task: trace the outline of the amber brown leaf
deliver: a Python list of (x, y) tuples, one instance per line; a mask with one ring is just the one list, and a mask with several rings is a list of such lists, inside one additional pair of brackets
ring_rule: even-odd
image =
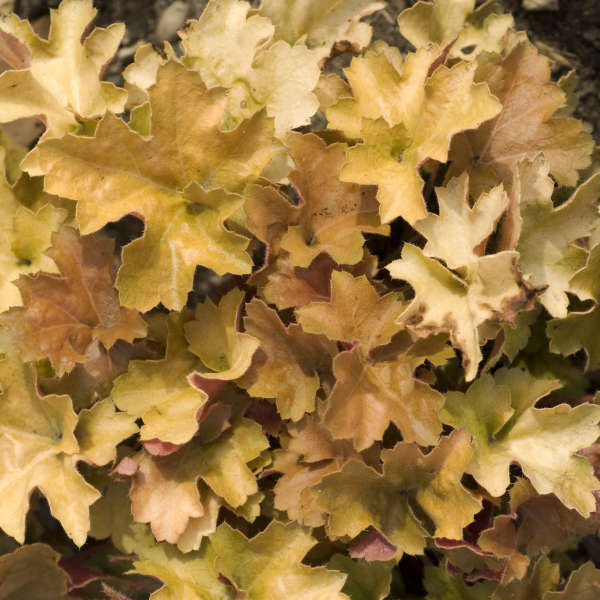
[(114, 287), (114, 276), (112, 268), (114, 263), (112, 240), (99, 240), (93, 236), (81, 236), (73, 229), (64, 227), (52, 236), (52, 247), (47, 253), (56, 263), (60, 271), (59, 275), (43, 273), (21, 276), (16, 283), (20, 290), (24, 306), (12, 308), (1, 318), (26, 361), (48, 358), (58, 375), (69, 371), (78, 363), (84, 363), (95, 342), (100, 342), (109, 349), (119, 338), (129, 342), (146, 335), (146, 325), (136, 310), (120, 307), (118, 294)]

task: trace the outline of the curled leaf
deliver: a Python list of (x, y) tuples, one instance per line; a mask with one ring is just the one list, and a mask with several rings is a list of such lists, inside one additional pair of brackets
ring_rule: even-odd
[(222, 298), (217, 308), (209, 299), (197, 305), (195, 311), (195, 319), (187, 322), (184, 326), (185, 335), (189, 345), (189, 351), (200, 357), (204, 365), (214, 372), (202, 372), (201, 377), (208, 379), (216, 379), (227, 380), (239, 378), (246, 372), (251, 363), (253, 355), (260, 343), (258, 339), (248, 334), (237, 331), (238, 314), (244, 295), (243, 291), (236, 288), (232, 290)]

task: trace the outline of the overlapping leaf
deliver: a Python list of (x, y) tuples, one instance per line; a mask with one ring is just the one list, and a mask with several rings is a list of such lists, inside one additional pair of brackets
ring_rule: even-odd
[(580, 537), (593, 534), (598, 528), (599, 524), (597, 518), (586, 519), (575, 510), (566, 508), (554, 494), (539, 495), (528, 480), (524, 478), (519, 478), (510, 489), (510, 507), (512, 512), (518, 514), (519, 524), (517, 534), (517, 544), (521, 547), (525, 547), (528, 555), (533, 556), (542, 553), (574, 547)]
[(506, 583), (515, 580), (519, 580), (523, 579), (527, 572), (530, 561), (528, 557), (520, 552), (517, 546), (517, 527), (513, 515), (499, 515), (494, 518), (492, 527), (484, 530), (480, 535), (478, 539), (478, 545), (485, 552), (492, 554), (496, 557), (502, 559), (503, 564), (501, 582)]
[[(225, 524), (220, 525), (216, 532), (209, 537), (217, 555), (217, 567), (236, 587), (249, 600), (266, 600), (280, 595), (295, 600), (347, 600), (347, 595), (340, 593), (346, 579), (341, 573), (333, 572), (321, 567), (312, 568), (300, 562), (309, 549), (315, 544), (316, 540), (300, 526), (296, 524), (285, 525), (273, 520), (266, 529), (253, 538), (249, 540), (240, 532)], [(244, 561), (238, 560), (243, 555)]]
[(536, 402), (557, 387), (557, 382), (550, 380), (536, 380), (528, 373), (519, 369), (502, 369), (493, 376), (484, 375), (471, 385), (467, 393), (454, 392), (448, 393), (441, 413), (443, 421), (453, 426), (466, 428), (473, 437), (474, 455), (466, 470), (494, 496), (501, 496), (509, 485), (509, 465), (514, 461), (519, 463), (523, 471), (540, 494), (554, 493), (566, 507), (575, 509), (586, 517), (595, 508), (596, 504), (592, 491), (598, 488), (598, 480), (594, 477), (592, 467), (583, 457), (575, 455), (576, 451), (589, 445), (598, 438), (598, 422), (600, 418), (600, 407), (589, 404), (582, 404), (574, 408), (564, 404), (549, 408), (535, 408)]
[(359, 348), (337, 354), (334, 360), (333, 367), (336, 382), (327, 400), (327, 409), (324, 416), (324, 423), (336, 438), (348, 438), (353, 440), (356, 448), (360, 450), (367, 448), (376, 440), (381, 440), (390, 421), (394, 422), (401, 432), (404, 440), (408, 442), (416, 441), (423, 446), (435, 444), (441, 431), (441, 423), (437, 414), (443, 403), (442, 395), (423, 382), (414, 378), (413, 374), (416, 366), (423, 361), (420, 357), (403, 356), (394, 361), (371, 363), (365, 360)]
[(359, 341), (365, 353), (377, 346), (388, 343), (402, 327), (396, 320), (406, 307), (401, 294), (391, 293), (379, 298), (376, 290), (365, 276), (353, 277), (349, 272), (333, 271), (331, 275), (331, 300), (327, 302), (312, 302), (296, 310), (297, 319), (306, 333), (322, 333), (332, 340), (353, 343)]
[(370, 526), (374, 526), (396, 547), (398, 557), (403, 553), (416, 554), (423, 552), (427, 531), (411, 507), (410, 500), (416, 501), (435, 523), (435, 536), (457, 538), (462, 537), (462, 528), (468, 524), (480, 507), (480, 503), (459, 483), (465, 466), (469, 462), (471, 451), (469, 436), (463, 431), (444, 438), (436, 448), (424, 456), (416, 445), (402, 442), (392, 449), (383, 452), (383, 474), (356, 460), (349, 460), (339, 473), (328, 475), (315, 489), (322, 507), (329, 513), (328, 528), (330, 535), (338, 537), (346, 535), (354, 537)]
[(483, 253), (481, 246), (493, 232), (497, 223), (507, 207), (509, 200), (501, 185), (480, 196), (471, 207), (469, 200), (469, 179), (466, 174), (452, 180), (444, 187), (435, 188), (440, 214), (431, 214), (416, 223), (415, 228), (428, 239), (423, 249), (425, 256), (440, 258), (451, 269), (466, 267), (468, 271), (476, 270), (478, 260)]
[(559, 565), (552, 562), (546, 555), (539, 558), (536, 562), (532, 564), (526, 577), (519, 581), (514, 581), (505, 587), (502, 586), (497, 588), (492, 596), (493, 600), (524, 600), (529, 599), (542, 600), (546, 598), (551, 591), (557, 588), (560, 578)]
[(587, 254), (583, 248), (574, 245), (575, 241), (589, 236), (596, 222), (600, 200), (600, 174), (596, 174), (579, 186), (568, 200), (555, 209), (549, 196), (532, 202), (521, 202), (520, 213), (522, 221), (517, 249), (520, 255), (519, 264), (523, 273), (530, 276), (531, 283), (539, 286), (544, 284), (548, 288), (540, 295), (540, 301), (553, 317), (566, 317), (568, 304), (567, 291), (580, 292), (583, 299), (590, 297), (588, 292), (581, 291), (582, 283), (571, 288), (570, 281), (585, 264)]
[(417, 48), (426, 46), (432, 42), (443, 47), (451, 43), (450, 56), (470, 60), (483, 51), (500, 53), (503, 48), (503, 39), (508, 29), (513, 26), (514, 20), (510, 14), (498, 14), (495, 0), (489, 0), (475, 9), (475, 0), (435, 0), (431, 2), (420, 1), (400, 14), (398, 18), (399, 31)]
[(238, 313), (244, 295), (242, 291), (236, 288), (232, 290), (222, 298), (217, 308), (210, 300), (196, 306), (195, 313), (195, 319), (185, 323), (184, 328), (190, 351), (200, 357), (204, 365), (215, 372), (202, 372), (201, 376), (207, 379), (217, 379), (228, 380), (238, 378), (244, 374), (249, 367), (254, 353), (260, 344), (258, 339), (248, 334), (237, 331)]
[(3, 500), (3, 509), (0, 515), (0, 528), (23, 544), (25, 536), (25, 521), (29, 506), (29, 495), (37, 488), (46, 497), (52, 513), (61, 523), (65, 531), (77, 545), (81, 546), (85, 542), (90, 525), (89, 506), (100, 497), (100, 493), (86, 481), (77, 470), (76, 464), (79, 445), (73, 433), (78, 420), (69, 397), (56, 395), (40, 396), (36, 387), (34, 367), (20, 361), (16, 356), (9, 354), (0, 363), (0, 461), (0, 490)]
[(264, 108), (269, 116), (274, 118), (276, 131), (279, 136), (295, 127), (308, 124), (319, 105), (313, 92), (319, 77), (319, 54), (303, 44), (291, 44), (281, 39), (273, 41), (274, 27), (269, 18), (256, 14), (248, 16), (250, 4), (241, 0), (211, 0), (198, 20), (189, 22), (180, 33), (184, 50), (184, 64), (199, 73), (208, 86), (223, 86), (230, 89), (230, 99), (225, 120), (226, 127), (233, 126)]
[(327, 56), (332, 46), (337, 42), (346, 42), (351, 44), (354, 50), (359, 50), (368, 44), (371, 38), (371, 27), (366, 23), (358, 22), (364, 17), (385, 6), (383, 2), (368, 0), (328, 0), (324, 2), (316, 0), (303, 0), (299, 2), (292, 0), (263, 0), (259, 12), (270, 19), (275, 27), (275, 38), (284, 40), (290, 44), (304, 43), (308, 48), (319, 50), (319, 55)]
[[(596, 305), (585, 312), (571, 312), (563, 318), (552, 319), (547, 325), (547, 334), (550, 340), (550, 350), (565, 355), (570, 355), (583, 348), (588, 356), (587, 368), (596, 368), (600, 361), (598, 338), (595, 334), (600, 312), (598, 305), (600, 298), (600, 290), (597, 283), (597, 275), (600, 264), (600, 245), (596, 244), (589, 253), (585, 266), (576, 272), (568, 283), (568, 288), (582, 299), (595, 301)], [(577, 261), (574, 265), (564, 265), (572, 269), (577, 267)], [(596, 204), (596, 199), (592, 196), (592, 206)], [(583, 252), (579, 252), (579, 257), (581, 260)], [(580, 220), (583, 229), (587, 229)]]
[(244, 420), (211, 444), (204, 445), (198, 440), (190, 443), (168, 456), (152, 456), (144, 452), (136, 458), (138, 467), (134, 476), (130, 493), (134, 520), (138, 522), (149, 522), (156, 539), (176, 543), (183, 536), (191, 537), (198, 533), (201, 525), (210, 533), (210, 522), (214, 526), (213, 495), (204, 487), (202, 495), (196, 483), (200, 478), (219, 497), (219, 503), (225, 501), (234, 508), (243, 505), (249, 497), (258, 491), (256, 479), (247, 464), (259, 456), (268, 446), (258, 424)]
[(328, 255), (322, 254), (314, 260), (308, 268), (294, 267), (291, 263), (289, 256), (282, 254), (260, 270), (255, 273), (251, 281), (256, 287), (261, 297), (281, 310), (293, 307), (302, 306), (316, 300), (324, 300), (328, 298), (330, 277), (337, 264)]
[[(139, 117), (144, 116), (142, 123), (149, 125), (148, 89), (156, 83), (159, 68), (167, 62), (167, 57), (174, 58), (175, 54), (169, 44), (165, 42), (164, 51), (160, 54), (151, 43), (140, 45), (136, 50), (133, 62), (124, 69), (123, 76), (128, 94), (128, 105), (134, 105), (131, 116), (132, 128), (141, 133)], [(143, 130), (144, 134), (148, 135), (150, 131)]]
[(144, 216), (145, 234), (125, 247), (117, 282), (123, 304), (145, 311), (160, 303), (172, 308), (181, 308), (192, 286), (193, 274), (198, 263), (219, 272), (246, 273), (250, 271), (250, 258), (246, 253), (247, 239), (226, 229), (222, 223), (243, 203), (241, 197), (233, 193), (240, 190), (247, 181), (256, 178), (273, 155), (272, 123), (262, 111), (230, 133), (219, 131), (219, 124), (227, 102), (226, 90), (217, 87), (208, 90), (198, 75), (172, 61), (159, 68), (156, 84), (149, 90), (151, 110), (151, 136), (146, 138), (133, 131), (121, 120), (109, 114), (100, 122), (93, 138), (67, 136), (60, 140), (49, 140), (38, 147), (47, 190), (78, 201), (77, 212), (82, 232), (89, 233), (131, 212)]
[[(28, 155), (0, 132), (0, 322), (0, 528), (0, 597), (98, 597), (150, 596), (153, 600), (306, 600), (380, 600), (426, 593), (429, 600), (590, 599), (598, 596), (598, 569), (581, 561), (599, 527), (599, 408), (595, 399), (600, 295), (599, 175), (590, 163), (591, 138), (576, 119), (572, 74), (552, 84), (550, 66), (493, 0), (419, 1), (399, 17), (399, 30), (417, 49), (406, 55), (382, 42), (368, 45), (372, 21), (360, 21), (381, 7), (388, 22), (391, 8), (373, 0), (209, 1), (201, 17), (181, 29), (182, 48), (142, 45), (123, 74), (126, 92), (100, 80), (124, 30), (121, 25), (89, 32), (91, 0), (65, 0), (52, 15), (47, 41), (14, 15), (0, 22), (0, 54), (16, 69), (0, 75), (0, 121), (31, 115), (46, 123), (46, 132)], [(349, 51), (355, 55), (343, 78), (335, 73)], [(127, 95), (128, 122), (118, 117)], [(378, 270), (387, 263), (394, 281)], [(105, 234), (117, 236), (117, 253)]]
[(211, 545), (206, 541), (199, 551), (186, 554), (180, 552), (172, 546), (166, 543), (157, 544), (151, 536), (145, 535), (133, 548), (139, 557), (133, 565), (137, 573), (148, 575), (158, 578), (163, 584), (158, 590), (151, 594), (150, 600), (174, 600), (178, 598), (193, 600), (234, 600), (236, 596), (235, 590), (220, 580), (218, 571), (215, 565), (215, 553)]
[(334, 440), (315, 414), (304, 417), (299, 423), (288, 424), (289, 439), (282, 438), (283, 449), (274, 451), (274, 460), (271, 468), (281, 474), (274, 488), (274, 506), (279, 510), (286, 511), (289, 517), (306, 526), (317, 527), (326, 524), (326, 513), (317, 502), (317, 498), (311, 488), (321, 481), (325, 475), (339, 471), (342, 465), (351, 457), (358, 458), (358, 454), (347, 440)]
[(107, 28), (96, 28), (87, 36), (86, 31), (97, 12), (92, 5), (92, 0), (64, 0), (57, 10), (51, 10), (51, 21), (48, 39), (40, 38), (27, 21), (19, 19), (14, 13), (5, 17), (0, 24), (0, 29), (4, 35), (3, 41), (4, 49), (0, 53), (16, 69), (5, 71), (0, 77), (0, 111), (2, 123), (26, 117), (42, 116), (47, 128), (47, 136), (58, 137), (78, 129), (78, 117), (89, 118), (103, 116), (107, 109), (117, 113), (123, 110), (127, 93), (111, 83), (100, 81), (104, 69), (117, 50), (126, 28), (121, 24), (114, 24)]
[(247, 315), (244, 319), (245, 331), (259, 340), (261, 344), (249, 371), (239, 383), (253, 396), (275, 399), (281, 417), (299, 421), (306, 412), (312, 412), (316, 405), (316, 395), (321, 386), (320, 374), (326, 375), (330, 367), (331, 356), (335, 354), (335, 346), (325, 338), (303, 332), (298, 324), (284, 325), (275, 311), (266, 306), (263, 302), (256, 299), (246, 305)]
[(79, 451), (81, 458), (97, 465), (104, 465), (116, 459), (116, 446), (123, 440), (129, 437), (139, 430), (135, 422), (135, 418), (122, 412), (117, 412), (112, 401), (107, 398), (96, 403), (89, 409), (85, 409), (80, 412), (75, 434), (79, 445)]
[(550, 63), (527, 41), (521, 41), (514, 44), (505, 55), (486, 53), (479, 55), (475, 81), (488, 83), (491, 92), (502, 102), (502, 110), (495, 118), (480, 125), (475, 131), (463, 133), (455, 138), (450, 154), (453, 174), (469, 170), (476, 190), (480, 192), (501, 181), (510, 179), (510, 171), (523, 159), (533, 160), (541, 151), (550, 165), (550, 172), (560, 184), (574, 186), (578, 180), (578, 171), (589, 165), (594, 143), (577, 119), (552, 116), (564, 105), (565, 97), (559, 86), (550, 81)]
[[(251, 276), (249, 283), (256, 286), (260, 295), (281, 309), (303, 305), (313, 300), (321, 300), (329, 296), (329, 282), (337, 261), (351, 265), (342, 267), (357, 275), (366, 274), (373, 276), (376, 269), (376, 259), (363, 246), (361, 231), (385, 233), (385, 227), (380, 225), (377, 213), (377, 203), (370, 189), (340, 182), (323, 168), (323, 164), (334, 165), (336, 175), (343, 162), (342, 144), (327, 146), (314, 135), (292, 137), (298, 150), (306, 154), (302, 169), (298, 168), (289, 175), (298, 183), (298, 191), (306, 201), (299, 207), (294, 206), (281, 192), (271, 186), (250, 185), (245, 188), (245, 202), (246, 226), (266, 247), (265, 265)], [(281, 246), (285, 238), (289, 253)]]
[(412, 223), (427, 216), (422, 193), (423, 182), (417, 170), (428, 158), (446, 162), (451, 139), (458, 132), (475, 127), (500, 113), (501, 105), (490, 93), (485, 84), (475, 83), (475, 69), (462, 61), (451, 67), (439, 66), (430, 74), (439, 53), (435, 48), (421, 49), (407, 57), (403, 63), (399, 51), (380, 42), (375, 42), (363, 57), (355, 58), (345, 73), (352, 87), (354, 99), (344, 99), (326, 111), (331, 127), (343, 129), (348, 136), (362, 138), (363, 142), (349, 150), (347, 163), (341, 173), (341, 180), (377, 185), (382, 221), (386, 223), (399, 216)]
[(389, 229), (379, 223), (378, 206), (373, 189), (339, 181), (339, 175), (345, 160), (346, 145), (339, 143), (328, 145), (315, 134), (289, 134), (287, 146), (290, 154), (296, 165), (288, 178), (299, 196), (300, 206), (294, 207), (272, 188), (251, 187), (248, 191), (249, 197), (245, 205), (249, 229), (269, 245), (270, 257), (275, 257), (281, 249), (288, 251), (292, 266), (307, 268), (320, 253), (326, 252), (339, 264), (356, 264), (363, 258), (363, 232), (386, 234)]
[(355, 184), (339, 181), (340, 172), (345, 161), (346, 146), (342, 144), (327, 145), (314, 134), (304, 135), (297, 134), (288, 136), (288, 146), (290, 154), (296, 164), (296, 168), (288, 177), (300, 197), (300, 205), (298, 223), (291, 226), (281, 240), (281, 247), (290, 253), (291, 262), (294, 266), (307, 267), (320, 252), (327, 252), (339, 264), (356, 264), (363, 256), (363, 240), (361, 232), (378, 233), (384, 234), (389, 232), (389, 228), (380, 224), (377, 204), (372, 190)]
[(43, 253), (51, 246), (51, 234), (56, 231), (66, 216), (67, 212), (48, 203), (36, 209), (23, 205), (8, 180), (11, 149), (0, 148), (1, 159), (0, 164), (0, 212), (2, 223), (0, 230), (0, 311), (6, 311), (9, 307), (21, 305), (22, 301), (18, 288), (12, 283), (21, 275), (38, 271), (56, 272), (57, 268), (51, 258)]
[(168, 333), (165, 358), (158, 360), (140, 360), (131, 362), (127, 372), (121, 375), (115, 380), (111, 398), (119, 409), (136, 418), (142, 418), (144, 423), (140, 431), (141, 440), (157, 439), (175, 444), (181, 444), (189, 441), (198, 429), (197, 413), (209, 398), (207, 393), (194, 387), (187, 377), (193, 371), (198, 362), (197, 358), (187, 350), (187, 344), (182, 329), (184, 318), (174, 313), (168, 321)]
[(1, 318), (26, 361), (48, 358), (56, 371), (61, 374), (72, 369), (76, 363), (84, 363), (94, 344), (100, 342), (108, 349), (119, 339), (130, 341), (146, 334), (146, 325), (136, 310), (120, 307), (118, 294), (114, 288), (112, 241), (96, 239), (92, 236), (82, 237), (73, 229), (64, 227), (52, 235), (52, 247), (47, 253), (58, 267), (60, 274), (42, 273), (21, 276), (16, 283), (21, 293), (24, 306), (10, 309)]
[[(517, 268), (518, 252), (506, 251), (480, 256), (483, 252), (478, 246), (485, 241), (508, 202), (506, 195), (497, 188), (480, 197), (472, 209), (468, 205), (468, 178), (464, 176), (450, 182), (445, 189), (439, 188), (440, 215), (431, 215), (415, 224), (416, 228), (429, 238), (424, 250), (410, 244), (404, 245), (401, 259), (390, 263), (387, 267), (393, 277), (408, 281), (415, 290), (415, 297), (400, 319), (418, 334), (423, 336), (442, 331), (448, 332), (453, 345), (463, 353), (462, 362), (468, 381), (475, 377), (481, 357), (480, 326), (489, 320), (513, 322), (520, 312), (529, 308), (538, 291), (526, 282)], [(425, 254), (437, 256), (451, 266), (462, 269), (463, 277), (459, 277), (436, 260), (429, 258)], [(449, 243), (450, 238), (456, 240), (456, 251), (452, 252)], [(486, 204), (489, 208), (485, 215), (479, 215), (480, 208)], [(445, 237), (451, 229), (455, 233), (452, 238)]]
[[(436, 545), (444, 554), (452, 571), (462, 571), (467, 580), (471, 581), (479, 578), (496, 580), (504, 584), (508, 583), (516, 579), (521, 580), (526, 575), (530, 562), (529, 558), (519, 551), (517, 533), (517, 524), (516, 517), (512, 514), (500, 514), (488, 523), (486, 518), (491, 516), (491, 511), (484, 505), (483, 511), (485, 524), (475, 521), (474, 525), (475, 536), (472, 532), (464, 536), (470, 540), (460, 540), (436, 539)], [(491, 525), (480, 532), (478, 528), (486, 525)]]

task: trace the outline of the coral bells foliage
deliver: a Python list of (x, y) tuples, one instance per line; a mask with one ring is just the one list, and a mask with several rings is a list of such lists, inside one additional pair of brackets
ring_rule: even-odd
[[(572, 75), (553, 82), (550, 62), (491, 0), (475, 7), (475, 0), (421, 0), (398, 16), (399, 33), (415, 48), (407, 54), (373, 37), (367, 18), (385, 3), (366, 0), (265, 0), (256, 8), (242, 0), (210, 0), (201, 16), (181, 28), (179, 47), (140, 45), (120, 87), (101, 79), (125, 32), (121, 24), (94, 29), (92, 0), (64, 0), (52, 13), (47, 40), (13, 14), (0, 21), (0, 54), (10, 66), (0, 76), (0, 120), (40, 119), (46, 130), (28, 150), (0, 137), (0, 597), (9, 599), (105, 598), (168, 600), (393, 600), (407, 598), (584, 600), (598, 597), (600, 570), (586, 560), (581, 540), (599, 529), (600, 405), (593, 394), (600, 366), (600, 179), (591, 136), (573, 113)], [(348, 57), (346, 69), (336, 68), (340, 52)]]

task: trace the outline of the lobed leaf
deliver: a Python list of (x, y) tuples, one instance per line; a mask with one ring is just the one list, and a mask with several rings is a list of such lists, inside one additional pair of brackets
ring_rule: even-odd
[(144, 423), (140, 430), (141, 440), (157, 439), (175, 444), (182, 444), (190, 440), (196, 432), (198, 427), (197, 413), (208, 400), (208, 393), (198, 389), (187, 378), (199, 361), (188, 350), (182, 329), (183, 319), (174, 313), (168, 321), (168, 333), (165, 358), (158, 360), (137, 360), (130, 363), (127, 372), (116, 378), (111, 394), (111, 399), (118, 408), (134, 418), (142, 418)]
[(59, 520), (68, 536), (80, 547), (85, 543), (90, 525), (89, 506), (100, 497), (100, 493), (83, 478), (76, 468), (79, 446), (74, 434), (78, 416), (73, 411), (71, 399), (65, 395), (40, 396), (36, 386), (33, 366), (21, 362), (14, 354), (8, 354), (0, 363), (0, 434), (0, 489), (3, 499), (3, 510), (0, 516), (0, 527), (20, 543), (25, 540), (25, 522), (31, 494), (37, 487), (47, 500), (52, 514)]
[[(434, 600), (596, 598), (599, 570), (582, 560), (599, 528), (600, 454), (597, 388), (600, 242), (599, 213), (600, 181), (589, 128), (574, 118), (577, 92), (572, 72), (553, 83), (548, 54), (565, 63), (552, 49), (534, 47), (495, 0), (419, 0), (398, 17), (398, 29), (416, 50), (405, 54), (380, 40), (369, 45), (374, 19), (381, 25), (397, 9), (376, 0), (212, 0), (180, 30), (181, 48), (143, 44), (122, 74), (125, 90), (101, 80), (124, 32), (123, 25), (91, 30), (92, 0), (65, 0), (51, 14), (47, 40), (14, 14), (0, 19), (0, 55), (13, 68), (0, 73), (0, 120), (42, 121), (47, 131), (27, 137), (28, 150), (9, 141), (19, 123), (0, 133), (0, 491), (0, 598), (148, 597), (154, 600), (388, 599), (418, 595)], [(157, 36), (170, 16), (184, 17), (178, 1), (161, 16)]]
[(377, 346), (387, 344), (403, 326), (395, 321), (405, 308), (402, 295), (391, 293), (380, 298), (375, 288), (368, 280), (366, 276), (354, 277), (349, 273), (341, 271), (333, 271), (331, 275), (331, 300), (327, 302), (312, 302), (297, 309), (296, 316), (303, 330), (308, 333), (322, 333), (332, 340), (337, 340), (350, 343), (359, 342), (366, 352)]
[(321, 386), (320, 374), (328, 371), (332, 355), (335, 354), (334, 345), (322, 336), (316, 336), (303, 332), (297, 324), (292, 324), (287, 327), (282, 323), (276, 312), (265, 305), (262, 301), (255, 299), (246, 305), (247, 315), (244, 319), (246, 332), (259, 340), (261, 344), (250, 369), (238, 383), (254, 397), (274, 398), (281, 416), (298, 422), (306, 412), (312, 412), (316, 405), (316, 395)]
[(462, 363), (467, 381), (475, 377), (481, 357), (480, 345), (481, 341), (479, 327), (490, 319), (512, 322), (520, 310), (530, 307), (536, 292), (522, 278), (516, 267), (518, 255), (514, 252), (506, 251), (478, 258), (477, 270), (472, 276), (470, 284), (458, 277), (434, 259), (427, 258), (419, 248), (410, 244), (404, 244), (402, 258), (391, 263), (386, 267), (394, 278), (407, 280), (415, 290), (415, 298), (400, 317), (405, 324), (419, 335), (424, 336), (444, 331), (449, 333), (452, 344), (463, 352)]
[(174, 600), (183, 598), (187, 600), (234, 600), (236, 595), (234, 590), (221, 581), (218, 577), (219, 573), (215, 566), (215, 553), (211, 545), (205, 542), (199, 551), (183, 554), (167, 543), (156, 544), (150, 536), (134, 546), (139, 559), (134, 562), (134, 568), (137, 573), (149, 575), (157, 578), (164, 583), (159, 589), (151, 594), (150, 600)]
[[(552, 316), (566, 318), (568, 303), (567, 291), (571, 291), (570, 281), (585, 264), (587, 254), (583, 248), (574, 245), (574, 241), (588, 236), (598, 215), (598, 207), (600, 200), (600, 174), (596, 174), (578, 187), (567, 201), (555, 209), (549, 197), (545, 198), (543, 202), (532, 202), (521, 206), (522, 226), (517, 248), (520, 254), (519, 265), (523, 273), (530, 276), (531, 283), (535, 285), (546, 285), (547, 289), (540, 295), (540, 301)], [(583, 293), (584, 298), (590, 295)]]
[(313, 92), (319, 77), (318, 61), (320, 56), (303, 44), (291, 44), (281, 39), (273, 40), (274, 26), (268, 18), (254, 13), (248, 18), (249, 4), (240, 0), (211, 0), (198, 20), (192, 21), (180, 32), (185, 53), (183, 59), (185, 65), (199, 73), (208, 86), (223, 86), (230, 89), (231, 98), (225, 119), (225, 126), (230, 128), (264, 108), (269, 117), (273, 117), (277, 136), (281, 136), (289, 130), (308, 123), (318, 107), (318, 101)]
[(387, 223), (400, 215), (411, 224), (427, 215), (422, 193), (423, 182), (417, 169), (428, 159), (446, 162), (452, 137), (463, 130), (473, 128), (497, 115), (501, 110), (501, 105), (490, 93), (485, 84), (475, 83), (475, 68), (461, 61), (450, 68), (443, 65), (435, 68), (439, 52), (434, 48), (421, 50), (409, 55), (403, 63), (398, 50), (377, 41), (362, 57), (353, 59), (347, 73), (355, 99), (344, 99), (326, 111), (332, 127), (344, 127), (345, 123), (362, 123), (360, 128), (353, 124), (348, 134), (353, 137), (362, 137), (363, 141), (348, 151), (348, 161), (341, 173), (341, 180), (378, 185), (377, 198), (380, 202), (382, 222)]
[(79, 126), (78, 118), (91, 118), (101, 116), (108, 110), (118, 113), (123, 111), (127, 93), (110, 82), (100, 81), (105, 68), (116, 52), (125, 31), (124, 24), (114, 24), (107, 28), (96, 28), (86, 36), (86, 32), (97, 12), (92, 5), (92, 0), (64, 0), (57, 10), (50, 10), (50, 28), (48, 39), (40, 38), (27, 21), (19, 19), (15, 14), (7, 15), (0, 23), (0, 29), (5, 37), (4, 44), (17, 46), (19, 59), (10, 61), (15, 70), (8, 70), (0, 75), (0, 110), (2, 123), (26, 117), (43, 117), (47, 132), (46, 137), (58, 137), (77, 130)]
[(380, 362), (372, 364), (362, 357), (359, 348), (337, 354), (332, 365), (336, 382), (327, 400), (327, 408), (324, 414), (324, 424), (336, 438), (352, 439), (357, 450), (364, 450), (377, 440), (381, 440), (391, 420), (397, 426), (406, 442), (416, 442), (424, 446), (434, 445), (437, 441), (442, 428), (438, 413), (443, 403), (442, 395), (423, 382), (414, 378), (413, 373), (420, 360), (409, 356), (404, 356), (393, 362)]
[[(243, 534), (224, 523), (209, 537), (217, 555), (217, 567), (250, 600), (266, 600), (280, 594), (290, 599), (341, 600), (349, 598), (340, 591), (344, 585), (345, 577), (340, 573), (329, 571), (322, 567), (312, 568), (299, 562), (317, 541), (298, 524), (285, 525), (273, 520), (266, 529), (248, 541)], [(238, 559), (243, 553), (244, 561)]]
[(109, 349), (119, 338), (129, 342), (146, 334), (146, 325), (136, 310), (120, 307), (118, 294), (113, 286), (113, 245), (111, 241), (96, 239), (92, 236), (81, 237), (77, 231), (71, 228), (63, 227), (52, 235), (52, 246), (48, 253), (58, 268), (60, 275), (45, 273), (21, 276), (16, 284), (21, 293), (24, 306), (12, 308), (2, 315), (2, 320), (25, 360), (35, 360), (47, 357), (58, 374), (70, 371), (78, 363), (84, 363), (94, 344), (99, 342)]
[(523, 471), (540, 494), (554, 493), (567, 508), (573, 508), (586, 517), (595, 508), (596, 502), (592, 492), (599, 487), (591, 466), (583, 457), (575, 455), (576, 451), (589, 445), (598, 437), (599, 407), (589, 404), (583, 404), (573, 408), (563, 403), (552, 408), (534, 408), (536, 402), (557, 387), (557, 382), (550, 380), (537, 380), (525, 371), (518, 369), (502, 369), (493, 376), (484, 375), (471, 385), (466, 395), (459, 392), (448, 393), (441, 414), (442, 421), (456, 427), (465, 427), (473, 437), (474, 456), (466, 470), (494, 496), (501, 496), (509, 485), (509, 465), (514, 461), (519, 463)]
[(372, 525), (396, 546), (398, 558), (402, 553), (417, 554), (423, 552), (427, 532), (411, 506), (411, 500), (416, 501), (435, 523), (435, 535), (454, 538), (461, 537), (462, 528), (472, 521), (474, 513), (479, 512), (480, 504), (459, 482), (471, 454), (469, 435), (462, 431), (443, 438), (439, 445), (427, 455), (423, 455), (416, 445), (401, 441), (392, 449), (383, 451), (383, 470), (381, 474), (359, 461), (354, 459), (348, 461), (339, 473), (328, 475), (315, 488), (320, 503), (329, 514), (327, 529), (331, 536), (340, 537), (346, 535), (353, 537)]
[(435, 0), (431, 2), (420, 1), (402, 12), (398, 18), (398, 26), (401, 34), (417, 48), (426, 46), (432, 42), (442, 47), (450, 45), (450, 57), (459, 57), (465, 60), (471, 60), (483, 51), (500, 53), (503, 49), (503, 43), (507, 32), (514, 24), (513, 16), (506, 14), (498, 14), (494, 0), (489, 0), (476, 8), (474, 0)]
[(159, 68), (156, 84), (149, 90), (151, 113), (151, 137), (144, 138), (109, 113), (100, 121), (94, 138), (67, 137), (40, 143), (39, 152), (47, 191), (78, 200), (77, 213), (82, 231), (89, 233), (132, 212), (144, 216), (145, 234), (125, 247), (117, 284), (124, 304), (145, 311), (161, 302), (167, 307), (180, 309), (185, 302), (197, 263), (221, 273), (230, 272), (240, 274), (250, 272), (251, 261), (245, 251), (248, 239), (226, 229), (223, 223), (242, 205), (242, 198), (235, 194), (249, 180), (255, 179), (274, 153), (271, 123), (262, 112), (229, 133), (220, 131), (219, 124), (227, 102), (226, 91), (222, 88), (207, 89), (200, 76), (171, 61)]
[(202, 372), (201, 376), (206, 379), (216, 379), (225, 380), (236, 379), (242, 376), (250, 366), (254, 354), (260, 343), (258, 339), (248, 334), (237, 331), (238, 314), (244, 295), (242, 291), (236, 288), (227, 293), (221, 300), (217, 308), (210, 300), (196, 305), (195, 314), (195, 319), (184, 323), (184, 330), (189, 346), (189, 351), (200, 357), (204, 365), (215, 372)]
[(482, 124), (472, 132), (466, 132), (456, 137), (449, 155), (452, 162), (452, 174), (467, 170), (476, 184), (476, 190), (482, 191), (507, 176), (507, 172), (524, 159), (533, 160), (542, 151), (550, 166), (550, 172), (560, 184), (572, 186), (577, 183), (578, 171), (589, 165), (593, 142), (588, 133), (584, 131), (579, 121), (571, 118), (555, 117), (554, 113), (565, 104), (565, 96), (557, 84), (551, 82), (549, 61), (527, 41), (516, 41), (503, 56), (499, 54), (483, 54), (478, 57), (474, 81), (487, 83), (491, 92), (502, 104), (502, 109), (494, 118)]

